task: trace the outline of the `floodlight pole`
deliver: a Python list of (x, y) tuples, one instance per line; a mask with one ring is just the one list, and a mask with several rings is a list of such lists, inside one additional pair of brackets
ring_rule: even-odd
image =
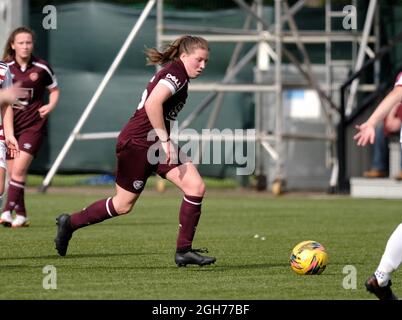
[(95, 105), (109, 81), (122, 60), (128, 49), (156, 2), (156, 0), (149, 0), (143, 11), (131, 31), (116, 57), (108, 70), (90, 101), (86, 107), (81, 117), (70, 134), (70, 135), (47, 174), (40, 188), (40, 192), (46, 192), (47, 189), (52, 179), (64, 158), (69, 150)]

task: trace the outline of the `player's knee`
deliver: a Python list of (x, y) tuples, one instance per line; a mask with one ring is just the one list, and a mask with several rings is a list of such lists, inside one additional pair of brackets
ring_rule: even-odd
[(201, 180), (201, 182), (198, 186), (198, 192), (200, 196), (204, 196), (204, 195), (206, 191), (206, 186), (203, 180)]
[(185, 194), (189, 194), (197, 196), (204, 196), (206, 189), (206, 187), (204, 182), (201, 178), (201, 180), (197, 180), (192, 182), (188, 187), (188, 190), (184, 191), (187, 193)]
[(118, 215), (122, 215), (127, 214), (132, 211), (133, 205), (134, 204), (124, 203), (126, 204), (121, 204), (115, 205), (115, 211), (116, 211)]
[(23, 169), (13, 169), (12, 175), (12, 179), (18, 181), (24, 181), (26, 176), (27, 171)]

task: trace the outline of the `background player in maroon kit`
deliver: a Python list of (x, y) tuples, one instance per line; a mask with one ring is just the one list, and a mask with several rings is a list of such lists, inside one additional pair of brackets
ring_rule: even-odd
[[(153, 76), (142, 95), (141, 100), (136, 111), (119, 135), (116, 147), (117, 163), (116, 194), (112, 197), (98, 201), (78, 212), (71, 214), (62, 214), (56, 218), (58, 227), (55, 242), (58, 253), (62, 256), (66, 254), (69, 241), (74, 231), (78, 229), (122, 214), (126, 214), (130, 212), (145, 186), (148, 177), (154, 172), (172, 182), (182, 190), (184, 194), (179, 214), (179, 229), (176, 248), (175, 262), (179, 266), (190, 264), (204, 265), (211, 264), (217, 260), (213, 257), (203, 256), (198, 253), (208, 251), (193, 249), (192, 244), (196, 228), (200, 217), (202, 200), (205, 192), (205, 185), (195, 166), (183, 156), (178, 154), (179, 148), (170, 141), (170, 126), (176, 118), (178, 113), (183, 107), (186, 101), (189, 80), (198, 77), (205, 68), (209, 55), (208, 43), (202, 37), (184, 36), (171, 43), (162, 53), (155, 49), (147, 49), (148, 64), (159, 64), (165, 66)], [(161, 158), (156, 162), (150, 161), (153, 153)]]
[[(24, 199), (24, 191), (28, 170), (33, 158), (39, 149), (46, 133), (47, 118), (56, 106), (59, 98), (59, 91), (56, 78), (51, 68), (47, 62), (33, 56), (34, 42), (34, 35), (33, 31), (25, 27), (19, 27), (12, 32), (8, 39), (5, 47), (3, 60), (7, 63), (13, 78), (13, 82), (20, 82), (27, 95), (25, 99), (20, 99), (21, 106), (14, 106), (14, 126), (15, 136), (18, 141), (20, 152), (19, 157), (15, 158), (11, 156), (7, 157), (7, 166), (10, 176), (7, 199), (5, 203), (1, 219), (6, 224), (16, 228), (19, 227), (28, 226), (28, 222)], [(49, 99), (48, 103), (44, 103), (44, 95), (47, 89), (49, 93)], [(17, 215), (12, 220), (12, 213), (14, 209)]]

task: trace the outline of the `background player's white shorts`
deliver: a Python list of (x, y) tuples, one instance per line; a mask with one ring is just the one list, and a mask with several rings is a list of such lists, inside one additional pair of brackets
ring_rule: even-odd
[(7, 149), (4, 140), (0, 140), (0, 167), (4, 168), (4, 169), (8, 168), (6, 166), (6, 153)]

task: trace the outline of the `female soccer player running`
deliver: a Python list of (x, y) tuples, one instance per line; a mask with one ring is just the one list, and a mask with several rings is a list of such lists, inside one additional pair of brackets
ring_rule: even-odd
[[(402, 222), (394, 231), (389, 238), (387, 243), (379, 265), (374, 274), (367, 279), (365, 285), (368, 291), (376, 295), (381, 300), (394, 300), (398, 298), (393, 293), (391, 289), (391, 274), (398, 269), (402, 262)], [(383, 120), (389, 113), (394, 106), (402, 101), (402, 73), (400, 73), (397, 78), (393, 90), (389, 92), (387, 96), (382, 100), (376, 109), (366, 122), (355, 127), (360, 131), (354, 136), (358, 146), (364, 146), (369, 143), (373, 144), (375, 139), (375, 126)], [(402, 133), (401, 135), (401, 144), (402, 142)]]
[(184, 266), (188, 264), (207, 265), (215, 262), (216, 258), (200, 255), (201, 250), (192, 248), (192, 244), (198, 222), (200, 217), (202, 200), (205, 192), (205, 185), (195, 166), (181, 154), (178, 147), (169, 139), (171, 126), (186, 102), (189, 80), (198, 77), (205, 69), (209, 56), (209, 47), (207, 41), (201, 37), (191, 36), (183, 36), (174, 41), (162, 52), (155, 49), (146, 50), (148, 64), (162, 64), (163, 68), (152, 77), (145, 90), (136, 111), (122, 130), (118, 138), (116, 148), (117, 163), (116, 192), (114, 196), (96, 202), (78, 212), (71, 214), (62, 214), (57, 217), (57, 234), (55, 240), (56, 248), (61, 257), (66, 254), (69, 241), (74, 231), (80, 228), (88, 226), (116, 216), (129, 213), (143, 190), (148, 178), (152, 173), (156, 173), (175, 184), (184, 194), (179, 213), (179, 229), (176, 248), (175, 261), (178, 266)]

